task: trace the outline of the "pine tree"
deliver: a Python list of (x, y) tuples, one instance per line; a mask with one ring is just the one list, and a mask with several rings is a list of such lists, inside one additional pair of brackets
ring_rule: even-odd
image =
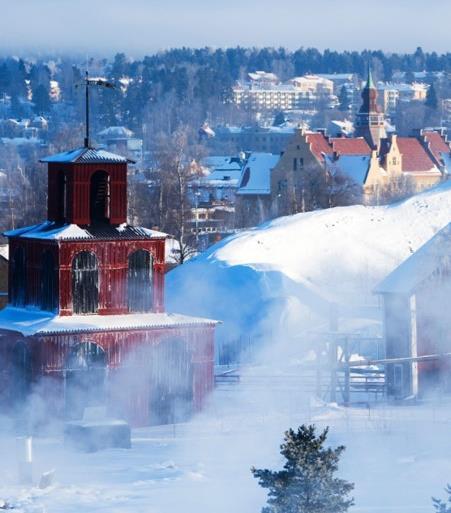
[(438, 100), (434, 84), (431, 84), (427, 92), (425, 104), (428, 107), (434, 110), (436, 110), (438, 106)]
[(13, 94), (11, 98), (10, 113), (11, 117), (15, 118), (16, 119), (21, 119), (25, 114), (25, 110), (23, 105), (21, 102), (20, 98), (15, 94)]
[(283, 125), (286, 121), (286, 119), (284, 113), (281, 111), (280, 111), (274, 116), (273, 126), (279, 126)]
[(433, 503), (436, 513), (451, 513), (451, 485), (447, 485), (446, 489), (445, 490), (448, 495), (448, 498), (446, 502), (439, 499), (433, 498), (432, 499)]
[(261, 486), (269, 490), (269, 497), (267, 506), (263, 508), (262, 513), (339, 513), (346, 512), (354, 503), (353, 498), (349, 498), (348, 494), (353, 490), (354, 484), (334, 477), (341, 454), (345, 450), (345, 446), (339, 446), (334, 449), (324, 447), (328, 433), (328, 427), (317, 436), (314, 425), (301, 425), (296, 432), (291, 429), (285, 433), (284, 442), (281, 446), (281, 454), (287, 459), (282, 471), (273, 471), (266, 469), (251, 469), (254, 476), (258, 479)]
[(347, 91), (344, 85), (343, 85), (340, 91), (338, 101), (339, 99), (339, 107), (338, 107), (341, 112), (345, 112), (349, 110), (349, 104), (350, 104), (348, 96)]
[(50, 110), (51, 106), (48, 89), (42, 84), (37, 86), (35, 91), (33, 92), (33, 96), (34, 110), (36, 114), (45, 114)]

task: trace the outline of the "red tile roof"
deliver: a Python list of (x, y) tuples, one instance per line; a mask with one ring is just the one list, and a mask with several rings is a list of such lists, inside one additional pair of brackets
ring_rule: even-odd
[(418, 139), (411, 137), (397, 137), (397, 141), (398, 147), (402, 156), (402, 171), (407, 172), (422, 172), (431, 171), (438, 172), (433, 161)]
[(343, 138), (331, 138), (330, 140), (332, 145), (333, 151), (338, 153), (340, 155), (371, 155), (371, 148), (363, 137), (355, 138)]
[(430, 144), (430, 150), (437, 162), (441, 164), (442, 158), (441, 153), (450, 153), (450, 147), (446, 142), (444, 138), (439, 132), (433, 131), (424, 131), (423, 133), (425, 141)]
[(308, 133), (306, 137), (306, 141), (310, 144), (311, 150), (317, 159), (322, 162), (324, 160), (322, 154), (331, 154), (333, 151), (327, 139), (323, 133), (319, 132), (311, 132), (313, 133)]

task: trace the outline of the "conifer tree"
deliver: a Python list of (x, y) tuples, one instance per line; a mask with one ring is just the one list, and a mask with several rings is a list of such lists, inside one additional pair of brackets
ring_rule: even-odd
[(283, 125), (286, 121), (284, 113), (281, 111), (280, 111), (274, 116), (273, 126), (279, 126)]
[(334, 449), (324, 447), (328, 433), (328, 427), (317, 436), (314, 425), (301, 425), (297, 431), (290, 429), (285, 433), (284, 442), (281, 446), (281, 453), (286, 460), (283, 470), (275, 471), (264, 469), (251, 469), (254, 476), (258, 479), (261, 486), (269, 490), (269, 498), (267, 502), (267, 506), (263, 508), (262, 513), (339, 513), (346, 512), (354, 503), (353, 498), (349, 498), (348, 494), (353, 490), (354, 484), (335, 477), (340, 457), (346, 447), (340, 445)]
[(340, 91), (338, 101), (339, 99), (339, 105), (338, 107), (341, 112), (345, 112), (349, 110), (349, 100), (348, 96), (347, 91), (344, 85), (343, 85)]
[(431, 84), (427, 92), (425, 104), (428, 107), (434, 110), (436, 110), (438, 106), (438, 101), (437, 94), (435, 89), (434, 84)]
[(447, 486), (445, 490), (448, 495), (448, 498), (446, 502), (439, 499), (433, 497), (432, 499), (435, 510), (436, 513), (451, 513), (451, 485), (447, 485)]
[(34, 110), (36, 114), (45, 114), (50, 110), (51, 106), (49, 95), (49, 92), (43, 84), (37, 86), (36, 90), (33, 92), (33, 96)]

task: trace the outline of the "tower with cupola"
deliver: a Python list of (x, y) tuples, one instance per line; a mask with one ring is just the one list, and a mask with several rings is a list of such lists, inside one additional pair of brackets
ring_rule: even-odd
[[(25, 406), (33, 389), (54, 399), (48, 403), (50, 415), (69, 418), (81, 418), (87, 407), (101, 404), (138, 425), (172, 422), (200, 409), (213, 386), (214, 334), (216, 321), (166, 313), (164, 307), (165, 233), (127, 224), (127, 168), (129, 161), (124, 157), (91, 146), (88, 134), (83, 147), (43, 158), (48, 170), (48, 190), (47, 219), (39, 224), (6, 232), (10, 246), (9, 304), (0, 314), (0, 403), (15, 410), (19, 402)], [(124, 379), (124, 374), (132, 374), (134, 383)]]

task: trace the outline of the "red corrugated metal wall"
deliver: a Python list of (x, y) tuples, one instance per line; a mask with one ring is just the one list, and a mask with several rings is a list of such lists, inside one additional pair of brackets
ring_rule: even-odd
[(0, 349), (0, 381), (2, 385), (3, 401), (7, 400), (10, 404), (15, 400), (5, 392), (9, 389), (8, 376), (13, 346), (19, 341), (25, 342), (31, 354), (33, 365), (32, 378), (36, 393), (41, 395), (48, 407), (48, 414), (63, 417), (65, 412), (65, 372), (67, 358), (71, 349), (81, 343), (90, 342), (97, 344), (105, 351), (108, 374), (107, 379), (107, 402), (110, 412), (114, 415), (122, 415), (134, 426), (147, 426), (153, 417), (148, 404), (153, 385), (146, 371), (151, 363), (146, 357), (152, 354), (144, 351), (160, 344), (169, 344), (174, 340), (182, 340), (191, 358), (193, 410), (198, 412), (203, 406), (214, 385), (213, 373), (214, 365), (214, 327), (206, 325), (139, 330), (62, 334), (26, 338), (14, 332), (1, 332), (2, 342)]
[(90, 184), (91, 176), (97, 171), (101, 170), (108, 173), (110, 186), (110, 224), (117, 225), (127, 222), (127, 165), (118, 163), (112, 164), (72, 164), (48, 163), (48, 219), (52, 221), (60, 221), (64, 218), (62, 210), (64, 202), (61, 197), (62, 191), (60, 185), (61, 173), (66, 175), (67, 222), (82, 225), (90, 225)]

